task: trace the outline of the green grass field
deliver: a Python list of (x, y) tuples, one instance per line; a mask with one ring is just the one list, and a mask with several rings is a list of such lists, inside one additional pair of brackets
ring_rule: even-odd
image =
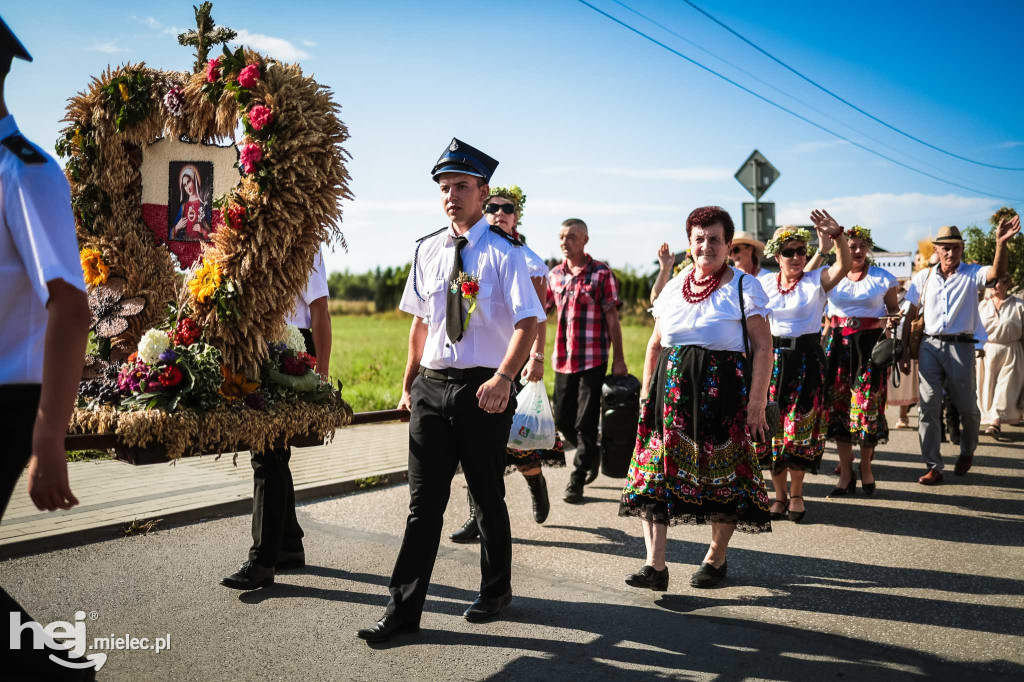
[[(331, 376), (344, 382), (343, 396), (357, 412), (393, 409), (399, 400), (402, 376), (406, 359), (410, 317), (399, 312), (369, 315), (336, 315), (332, 317), (333, 342), (331, 356)], [(642, 372), (642, 361), (652, 327), (639, 324), (623, 323), (623, 333), (627, 364), (631, 373), (639, 377)], [(549, 320), (547, 337), (545, 381), (550, 396), (553, 392), (554, 375), (550, 363), (555, 331), (554, 323)]]

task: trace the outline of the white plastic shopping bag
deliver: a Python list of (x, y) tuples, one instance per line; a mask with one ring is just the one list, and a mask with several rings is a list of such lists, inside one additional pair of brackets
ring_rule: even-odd
[(527, 384), (517, 396), (518, 405), (513, 420), (507, 447), (518, 450), (550, 449), (554, 447), (556, 436), (554, 419), (543, 381), (535, 381)]

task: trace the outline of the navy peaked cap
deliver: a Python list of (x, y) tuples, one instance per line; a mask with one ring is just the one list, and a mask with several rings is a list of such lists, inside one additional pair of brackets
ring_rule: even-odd
[(451, 142), (446, 148), (431, 171), (432, 178), (437, 181), (439, 175), (446, 173), (461, 173), (484, 178), (488, 183), (499, 162), (486, 154), (454, 137)]
[(31, 56), (22, 44), (8, 26), (4, 20), (0, 16), (0, 57), (17, 57), (30, 62), (33, 61)]

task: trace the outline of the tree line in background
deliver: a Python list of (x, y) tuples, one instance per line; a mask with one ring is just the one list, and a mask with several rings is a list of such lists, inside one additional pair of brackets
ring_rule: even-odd
[[(362, 273), (342, 272), (332, 272), (328, 279), (330, 297), (335, 300), (372, 303), (375, 311), (382, 312), (396, 309), (402, 297), (411, 263), (397, 267), (377, 268), (372, 271)], [(632, 268), (612, 269), (619, 284), (620, 297), (627, 313), (640, 313), (648, 307), (650, 290), (657, 275), (657, 263), (654, 262), (647, 274)], [(1001, 220), (1016, 215), (1016, 210), (1003, 206), (991, 216), (987, 232), (976, 225), (967, 226), (963, 233), (966, 241), (964, 259), (969, 262), (988, 264), (993, 262), (995, 250), (995, 230)], [(1018, 237), (1010, 242), (1008, 271), (1016, 288), (1024, 287), (1024, 238)], [(557, 265), (560, 261), (552, 259), (547, 262), (549, 268)]]

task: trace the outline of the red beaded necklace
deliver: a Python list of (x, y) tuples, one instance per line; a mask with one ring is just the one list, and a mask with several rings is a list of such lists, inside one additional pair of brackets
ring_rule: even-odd
[(792, 282), (789, 287), (784, 289), (781, 282), (781, 273), (777, 273), (776, 277), (777, 281), (777, 287), (780, 295), (785, 295), (791, 293), (795, 288), (802, 278), (805, 272), (801, 272), (797, 279)]
[[(692, 304), (698, 303), (710, 297), (721, 281), (727, 269), (727, 265), (723, 264), (721, 268), (715, 273), (703, 279), (697, 279), (695, 275), (697, 269), (695, 265), (684, 280), (682, 291), (683, 296), (686, 301)], [(705, 287), (700, 293), (694, 293), (693, 287)]]

